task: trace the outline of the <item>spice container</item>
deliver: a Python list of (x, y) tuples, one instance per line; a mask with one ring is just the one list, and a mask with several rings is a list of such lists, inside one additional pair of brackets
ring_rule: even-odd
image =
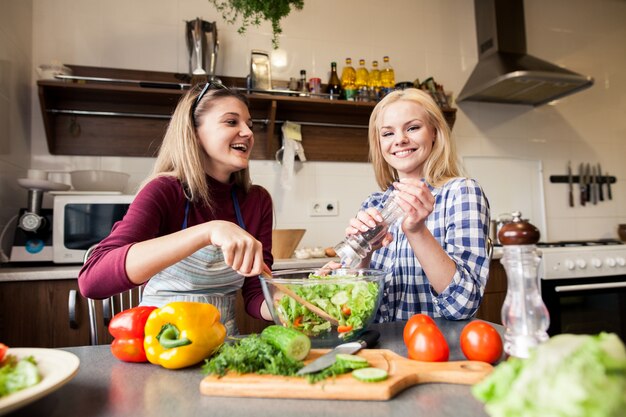
[(506, 296), (502, 309), (502, 322), (505, 328), (504, 341), (504, 351), (511, 356), (525, 358), (529, 356), (532, 349), (549, 338), (547, 331), (549, 324), (549, 313), (540, 295), (537, 268), (540, 261), (536, 246), (540, 236), (539, 230), (534, 226), (521, 218), (521, 212), (514, 212), (512, 221), (503, 225), (498, 233), (498, 238), (503, 247), (503, 255), (501, 262), (506, 270), (508, 287)]

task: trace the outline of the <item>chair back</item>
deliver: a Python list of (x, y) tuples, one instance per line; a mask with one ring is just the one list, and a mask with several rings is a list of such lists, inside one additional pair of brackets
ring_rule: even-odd
[[(90, 329), (90, 345), (107, 344), (112, 340), (108, 332), (108, 326), (112, 318), (118, 313), (127, 309), (137, 306), (141, 301), (143, 290), (143, 286), (139, 286), (102, 300), (98, 300), (87, 298), (88, 306)], [(87, 260), (97, 245), (94, 245), (87, 250), (83, 259), (83, 263)]]

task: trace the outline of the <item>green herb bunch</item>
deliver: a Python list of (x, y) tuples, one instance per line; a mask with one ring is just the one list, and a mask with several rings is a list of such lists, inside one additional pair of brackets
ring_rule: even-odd
[(304, 5), (304, 0), (209, 0), (222, 15), (225, 21), (230, 24), (234, 24), (237, 19), (241, 17), (241, 24), (237, 31), (241, 34), (245, 33), (248, 26), (252, 24), (258, 27), (263, 20), (271, 22), (273, 34), (272, 43), (275, 50), (279, 47), (278, 36), (283, 32), (279, 22), (290, 13), (292, 5), (296, 10), (301, 10)]

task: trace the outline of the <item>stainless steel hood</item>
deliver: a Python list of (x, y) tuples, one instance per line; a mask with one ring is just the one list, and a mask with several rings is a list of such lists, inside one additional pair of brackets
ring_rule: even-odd
[(590, 87), (594, 82), (593, 78), (581, 75), (527, 54), (526, 44), (523, 0), (475, 0), (475, 8), (479, 61), (456, 101), (477, 101), (538, 106)]

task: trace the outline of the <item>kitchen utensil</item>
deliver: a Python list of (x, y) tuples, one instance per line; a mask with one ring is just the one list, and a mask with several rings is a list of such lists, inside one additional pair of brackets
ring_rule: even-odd
[[(272, 90), (272, 84), (271, 69), (269, 53), (265, 51), (253, 49), (251, 52), (250, 71), (250, 83), (249, 87), (253, 89), (268, 90)], [(296, 91), (297, 88), (297, 79), (296, 81), (296, 88), (289, 88)]]
[(297, 372), (297, 375), (303, 375), (320, 371), (329, 367), (335, 363), (337, 354), (353, 354), (366, 347), (373, 347), (377, 342), (380, 336), (380, 332), (373, 330), (363, 332), (357, 341), (346, 343), (339, 345), (330, 351), (304, 367)]
[(595, 206), (596, 205), (598, 200), (598, 186), (596, 169), (595, 164), (591, 169), (591, 192), (592, 202)]
[(599, 196), (598, 196), (600, 201), (604, 201), (603, 188), (603, 183), (605, 179), (602, 174), (601, 165), (599, 162), (597, 166), (598, 172), (597, 171), (598, 177), (598, 181), (599, 187), (598, 185)]
[[(326, 268), (319, 268), (273, 271), (271, 279), (261, 274), (260, 278), (265, 299), (275, 323), (287, 327), (293, 327), (310, 337), (312, 346), (316, 348), (336, 347), (337, 345), (355, 340), (365, 331), (375, 318), (382, 299), (385, 280), (389, 277), (390, 271), (382, 269), (354, 269), (340, 268), (336, 269)], [(317, 310), (323, 310), (320, 314)]]
[(77, 171), (71, 171), (70, 173), (72, 185), (76, 191), (106, 191), (123, 192), (128, 182), (129, 174), (121, 172), (101, 170), (79, 170)]
[(568, 161), (567, 169), (568, 173), (568, 179), (569, 199), (569, 205), (570, 207), (574, 207), (573, 183), (573, 178), (571, 166), (571, 161)]
[(580, 163), (579, 168), (579, 178), (580, 198), (580, 202), (581, 206), (585, 206), (585, 204), (587, 199), (586, 192), (586, 188), (584, 171), (584, 167), (583, 163)]
[(261, 276), (272, 283), (276, 288), (285, 294), (289, 296), (302, 305), (325, 320), (329, 322), (334, 326), (338, 326), (339, 325), (338, 321), (323, 310), (308, 301), (303, 299), (288, 287), (280, 283), (276, 282), (273, 278), (271, 271), (265, 264)]
[(217, 57), (219, 46), (216, 23), (205, 21), (199, 18), (194, 19), (186, 22), (186, 38), (189, 55), (189, 70), (190, 74), (200, 77), (207, 76), (208, 80), (217, 80), (215, 76)]
[(306, 229), (274, 229), (272, 232), (272, 249), (271, 251), (274, 259), (287, 259), (292, 257), (297, 247), (306, 231)]
[(585, 173), (586, 181), (585, 179), (586, 189), (586, 198), (587, 202), (592, 202), (592, 197), (591, 193), (592, 188), (591, 173), (590, 165), (588, 162), (585, 166)]
[[(200, 384), (200, 391), (203, 395), (227, 397), (288, 398), (358, 400), (373, 401), (388, 400), (410, 386), (425, 383), (446, 383), (471, 385), (480, 381), (492, 371), (493, 367), (489, 363), (473, 361), (429, 362), (414, 361), (401, 356), (388, 349), (363, 349), (358, 354), (366, 359), (372, 367), (380, 368), (388, 371), (388, 378), (382, 382), (370, 383), (358, 381), (349, 374), (344, 374), (312, 384), (306, 378), (269, 375), (229, 373), (222, 377), (212, 375), (204, 378)], [(313, 361), (329, 351), (324, 349), (312, 349), (306, 361)]]
[(612, 200), (611, 180), (611, 177), (607, 171), (605, 174), (607, 186), (607, 196), (609, 200)]

